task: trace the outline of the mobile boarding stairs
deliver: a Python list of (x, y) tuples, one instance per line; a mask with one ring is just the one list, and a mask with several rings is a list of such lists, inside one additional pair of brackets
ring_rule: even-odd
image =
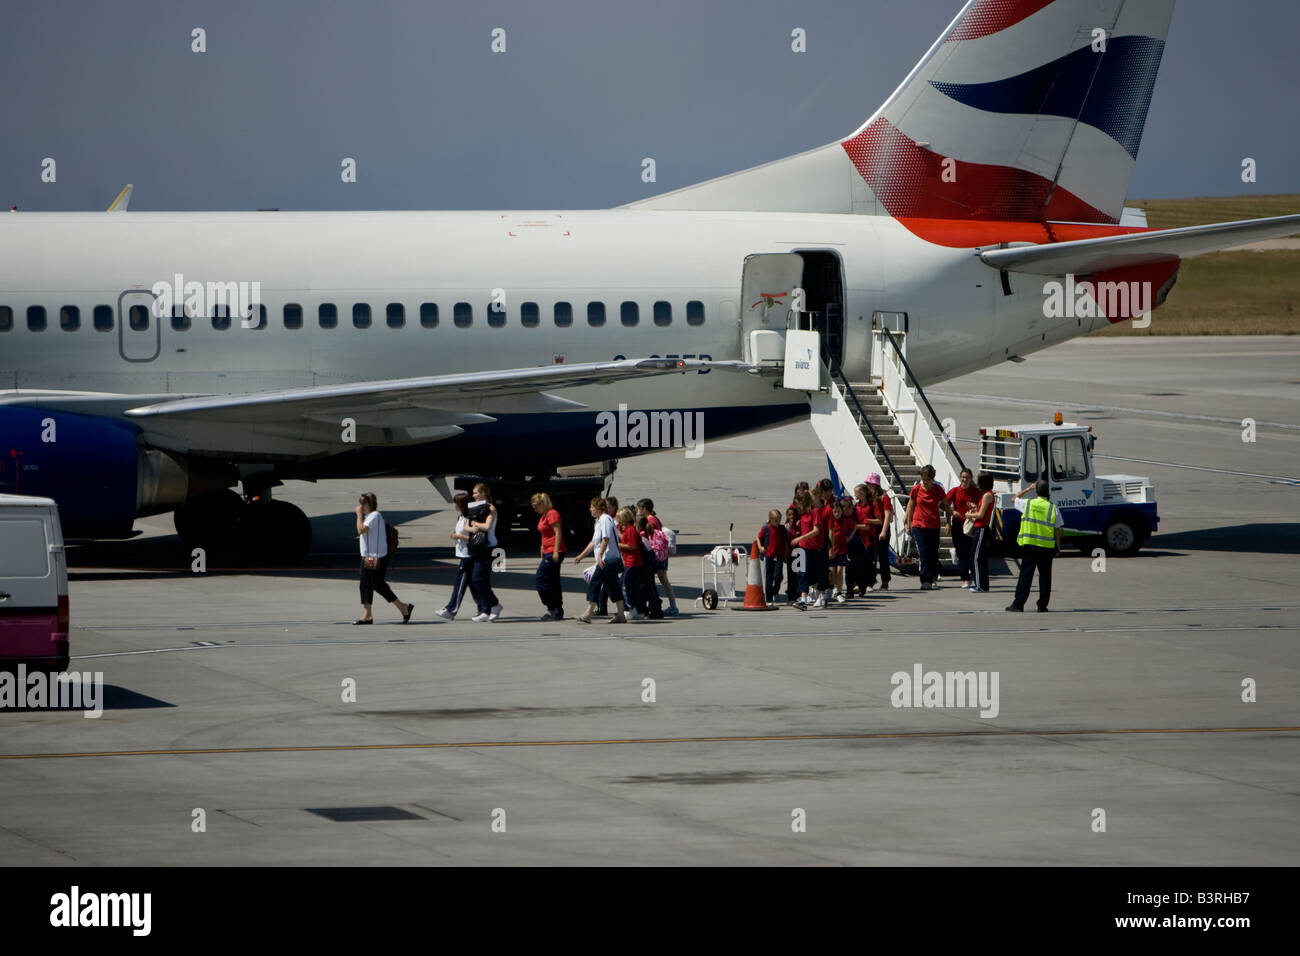
[[(806, 313), (790, 313), (784, 337), (775, 331), (751, 332), (750, 354), (755, 365), (783, 368), (784, 387), (808, 394), (811, 424), (847, 494), (873, 472), (882, 475), (882, 485), (894, 503), (890, 542), (895, 564), (902, 571), (916, 570), (915, 546), (903, 523), (909, 492), (919, 480), (922, 466), (934, 466), (935, 480), (947, 490), (956, 487), (965, 464), (911, 370), (906, 357), (907, 332), (880, 327), (873, 329), (870, 381), (850, 383), (840, 369), (829, 367), (822, 358), (821, 333), (812, 329)], [(956, 556), (950, 538), (943, 539), (940, 559), (945, 566), (955, 564)]]

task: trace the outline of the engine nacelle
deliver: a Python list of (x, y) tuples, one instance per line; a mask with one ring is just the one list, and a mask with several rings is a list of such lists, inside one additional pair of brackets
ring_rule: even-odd
[(58, 503), (65, 538), (129, 538), (135, 517), (170, 511), (183, 505), (188, 498), (233, 485), (238, 476), (230, 465), (202, 462), (196, 467), (185, 457), (140, 447), (138, 430), (126, 424), (103, 418), (53, 410), (9, 406), (0, 408), (0, 492), (51, 497)]

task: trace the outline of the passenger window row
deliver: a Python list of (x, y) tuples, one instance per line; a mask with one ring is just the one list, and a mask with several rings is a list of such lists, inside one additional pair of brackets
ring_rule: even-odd
[[(128, 308), (127, 325), (133, 331), (149, 331), (150, 308), (138, 303)], [(91, 323), (95, 331), (108, 332), (114, 328), (114, 309), (106, 304), (93, 307)], [(537, 302), (527, 301), (520, 305), (518, 315), (521, 327), (534, 328), (541, 324), (541, 309)], [(474, 308), (469, 302), (456, 302), (452, 308), (452, 324), (458, 328), (472, 327), (474, 320)], [(283, 325), (288, 330), (302, 329), (304, 322), (304, 307), (297, 302), (283, 306)], [(620, 302), (618, 310), (619, 321), (624, 328), (640, 325), (640, 305), (635, 301)], [(651, 316), (654, 326), (669, 327), (673, 320), (673, 304), (663, 300), (652, 303)], [(40, 332), (47, 329), (47, 312), (45, 306), (31, 306), (26, 309), (26, 326), (29, 331)], [(77, 331), (81, 326), (80, 308), (64, 305), (59, 311), (59, 328), (65, 331)], [(332, 303), (323, 303), (317, 307), (317, 319), (320, 329), (332, 329), (338, 327), (338, 307)], [(568, 301), (554, 302), (552, 313), (554, 325), (562, 328), (573, 326), (573, 306)], [(419, 325), (425, 329), (439, 326), (440, 312), (437, 303), (425, 302), (418, 309)], [(389, 328), (403, 328), (406, 323), (406, 311), (403, 303), (389, 303), (385, 308), (384, 321)], [(602, 327), (607, 323), (605, 302), (587, 302), (586, 314), (588, 327)], [(352, 323), (355, 328), (369, 328), (372, 324), (371, 305), (357, 302), (351, 306)], [(687, 326), (700, 326), (706, 321), (704, 305), (699, 299), (686, 302), (685, 315)], [(193, 317), (180, 305), (175, 305), (170, 316), (171, 329), (182, 332), (191, 328)], [(233, 326), (229, 306), (215, 306), (210, 321), (215, 330), (226, 330)], [(506, 325), (507, 311), (488, 305), (486, 319), (489, 327), (500, 328)], [(14, 324), (14, 309), (9, 306), (0, 306), (0, 332), (10, 331)], [(262, 304), (257, 328), (267, 328), (267, 308)]]

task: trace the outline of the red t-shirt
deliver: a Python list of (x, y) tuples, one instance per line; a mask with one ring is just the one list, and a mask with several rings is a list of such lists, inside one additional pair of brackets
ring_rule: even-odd
[(760, 543), (763, 547), (763, 554), (768, 557), (781, 558), (785, 557), (788, 547), (788, 541), (787, 530), (784, 525), (779, 525), (774, 528), (769, 524), (765, 524), (760, 529), (758, 536)]
[(817, 521), (817, 515), (814, 510), (800, 515), (800, 536), (807, 535), (811, 532), (814, 532), (797, 546), (807, 550), (816, 550), (824, 546), (820, 526)]
[(641, 538), (634, 525), (627, 525), (620, 530), (620, 544), (631, 546), (631, 551), (620, 548), (620, 554), (625, 567), (640, 567), (644, 565), (643, 549)]
[(958, 518), (964, 519), (968, 510), (977, 507), (981, 494), (977, 488), (973, 486), (969, 491), (959, 485), (947, 493), (946, 497)]
[[(987, 516), (983, 519), (976, 517), (973, 524), (975, 528), (988, 528), (992, 519), (993, 507), (991, 504)], [(979, 506), (978, 500), (973, 507), (977, 513)], [(984, 493), (981, 493), (981, 502)], [(990, 491), (988, 494), (992, 494)]]
[(825, 505), (820, 508), (816, 509), (817, 522), (821, 529), (823, 534), (822, 541), (830, 541), (832, 528), (834, 523), (833, 510), (833, 506), (829, 505)]
[(648, 530), (652, 533), (658, 530), (662, 530), (662, 522), (654, 515), (647, 515), (646, 518)]
[[(878, 516), (873, 501), (866, 504), (855, 504), (857, 523), (862, 524)], [(878, 534), (876, 525), (868, 524), (858, 532), (862, 543), (869, 546), (876, 541)]]
[[(558, 510), (551, 509), (542, 516), (538, 525), (538, 529), (541, 534), (541, 541), (542, 551), (548, 554), (553, 553), (555, 546), (555, 539), (554, 526), (562, 522)], [(559, 552), (562, 556), (565, 552), (564, 542), (562, 538), (559, 544)]]
[(946, 496), (943, 486), (933, 481), (928, 492), (919, 481), (912, 489), (909, 497), (915, 504), (912, 522), (912, 527), (937, 530), (940, 526), (940, 503), (944, 501)]
[(834, 530), (832, 548), (832, 555), (837, 556), (847, 554), (848, 538), (855, 533), (856, 523), (856, 515), (841, 516), (838, 520), (833, 518)]
[(888, 536), (892, 526), (892, 510), (890, 498), (887, 494), (883, 494), (873, 502), (875, 517), (883, 519), (881, 525), (877, 527), (875, 534), (879, 537)]

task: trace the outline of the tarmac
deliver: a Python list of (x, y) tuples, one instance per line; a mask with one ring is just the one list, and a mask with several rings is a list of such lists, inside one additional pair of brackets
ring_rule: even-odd
[[(897, 574), (890, 589), (823, 610), (752, 613), (698, 608), (702, 554), (729, 536), (746, 545), (772, 507), (785, 507), (795, 481), (823, 478), (827, 461), (806, 424), (709, 444), (698, 460), (670, 450), (621, 462), (612, 488), (625, 503), (648, 495), (681, 542), (670, 568), (681, 616), (614, 626), (539, 621), (532, 541), (493, 576), (505, 615), (490, 625), (436, 619), (453, 579), (448, 508), (423, 479), (295, 483), (275, 491), (311, 515), (318, 548), (302, 569), (194, 571), (167, 515), (138, 521), (139, 538), (70, 549), (73, 670), (103, 672), (107, 702), (98, 720), (74, 711), (0, 710), (0, 859), (11, 865), (884, 865), (1293, 865), (1300, 861), (1300, 657), (1296, 555), (1300, 550), (1300, 337), (1084, 339), (930, 388), (931, 401), (967, 440), (981, 427), (1050, 420), (1053, 411), (1095, 427), (1101, 472), (1151, 476), (1158, 495), (1161, 529), (1138, 556), (1105, 563), (1068, 549), (1057, 562), (1050, 614), (1006, 614), (1017, 562), (994, 560), (992, 594), (971, 594), (949, 579), (934, 593)], [(390, 583), (417, 608), (409, 626), (388, 605), (375, 606), (376, 626), (359, 629), (352, 503), (367, 488), (403, 532)], [(899, 707), (893, 676), (929, 671), (998, 675), (996, 717), (971, 706)], [(565, 563), (566, 614), (582, 610), (579, 570)], [(978, 461), (978, 444), (958, 445), (966, 462)]]

